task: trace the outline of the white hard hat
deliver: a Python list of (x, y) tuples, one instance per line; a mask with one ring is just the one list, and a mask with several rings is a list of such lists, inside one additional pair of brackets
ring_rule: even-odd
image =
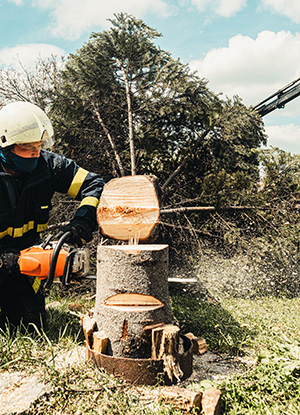
[(36, 142), (43, 140), (43, 148), (49, 148), (54, 144), (53, 137), (54, 134), (52, 124), (44, 111), (32, 103), (20, 101), (21, 102), (15, 102), (5, 105), (0, 111), (0, 147), (4, 148), (16, 144), (20, 144)]

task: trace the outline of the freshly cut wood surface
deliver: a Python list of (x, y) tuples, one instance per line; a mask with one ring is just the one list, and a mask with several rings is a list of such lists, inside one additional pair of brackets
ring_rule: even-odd
[(103, 331), (95, 331), (93, 334), (93, 350), (97, 351), (97, 352), (105, 354), (107, 349), (107, 346), (109, 338), (107, 337)]
[(81, 319), (83, 330), (87, 344), (91, 347), (92, 347), (93, 341), (93, 334), (96, 328), (97, 324), (95, 320), (87, 315), (84, 315)]
[(128, 176), (111, 180), (104, 187), (97, 210), (97, 218), (102, 234), (114, 239), (129, 241), (132, 239), (137, 244), (139, 240), (143, 241), (148, 239), (153, 229), (158, 222), (159, 218), (159, 203), (156, 191), (152, 181), (146, 176)]
[(188, 334), (184, 335), (192, 341), (193, 349), (193, 353), (196, 354), (203, 354), (207, 352), (208, 350), (207, 345), (205, 339), (201, 337), (197, 337), (192, 333), (186, 333)]
[(164, 304), (153, 296), (135, 293), (120, 293), (107, 298), (104, 302), (103, 307), (109, 307), (116, 310), (123, 311), (132, 312), (151, 311), (159, 308), (164, 306)]

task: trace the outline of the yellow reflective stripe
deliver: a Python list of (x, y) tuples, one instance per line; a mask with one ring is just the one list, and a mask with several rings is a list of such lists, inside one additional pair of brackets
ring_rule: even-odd
[(82, 168), (79, 168), (75, 175), (69, 188), (67, 192), (67, 194), (73, 198), (76, 198), (81, 187), (85, 179), (89, 172), (86, 170)]
[[(13, 237), (15, 238), (22, 237), (24, 233), (25, 233), (33, 229), (34, 229), (34, 221), (30, 221), (22, 227), (18, 228), (9, 227), (4, 231), (0, 232), (0, 239), (1, 239), (8, 235)], [(37, 227), (37, 232), (42, 232), (46, 230), (48, 225), (48, 222), (44, 224), (38, 224)]]
[(21, 237), (22, 235), (30, 230), (34, 229), (34, 221), (29, 221), (28, 223), (23, 225), (23, 227), (19, 228), (14, 228), (13, 236), (14, 238)]
[(90, 206), (97, 207), (98, 203), (99, 203), (99, 199), (95, 197), (91, 197), (92, 196), (88, 197), (85, 197), (81, 202), (79, 207), (86, 205)]
[(39, 289), (41, 284), (41, 280), (37, 277), (36, 277), (32, 285), (32, 287), (35, 293), (36, 294)]
[(14, 228), (10, 227), (8, 228), (4, 231), (0, 232), (0, 239), (1, 239), (8, 235), (12, 236), (13, 232), (13, 229)]
[(44, 224), (38, 224), (37, 226), (37, 230), (38, 234), (40, 232), (42, 232), (46, 230), (48, 225), (48, 222)]

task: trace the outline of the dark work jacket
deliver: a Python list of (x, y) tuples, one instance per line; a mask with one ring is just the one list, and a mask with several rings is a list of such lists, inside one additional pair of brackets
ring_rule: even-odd
[(4, 172), (0, 164), (0, 252), (12, 248), (20, 250), (30, 247), (39, 241), (39, 234), (46, 230), (49, 218), (49, 213), (51, 209), (51, 198), (56, 191), (68, 195), (81, 202), (74, 216), (85, 218), (95, 229), (96, 225), (96, 208), (103, 188), (104, 182), (101, 177), (80, 167), (73, 161), (63, 156), (50, 152), (42, 150), (38, 161), (38, 165), (32, 173), (25, 173), (20, 177), (16, 178)]

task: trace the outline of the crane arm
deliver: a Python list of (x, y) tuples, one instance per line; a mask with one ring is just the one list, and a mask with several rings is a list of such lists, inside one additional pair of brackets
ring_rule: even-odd
[(286, 104), (300, 95), (300, 78), (299, 78), (287, 85), (270, 96), (252, 108), (255, 110), (262, 116), (266, 115), (274, 110), (278, 108), (284, 108), (285, 104)]

